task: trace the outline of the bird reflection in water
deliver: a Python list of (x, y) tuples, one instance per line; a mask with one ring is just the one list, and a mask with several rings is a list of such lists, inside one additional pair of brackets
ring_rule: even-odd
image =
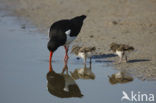
[(75, 69), (73, 72), (70, 72), (72, 77), (74, 77), (72, 78), (76, 80), (79, 79), (93, 79), (94, 80), (95, 79), (95, 75), (92, 71), (92, 67), (91, 66), (92, 62), (90, 62), (90, 64), (89, 68), (86, 67), (86, 63), (84, 66), (84, 68)]
[[(68, 69), (67, 62), (66, 60), (64, 63), (64, 66), (62, 70), (62, 73), (56, 73), (52, 67), (51, 63), (49, 63), (49, 72), (47, 74), (47, 81), (48, 81), (47, 85), (49, 93), (50, 93), (55, 96), (62, 98), (78, 97), (82, 97), (84, 95), (82, 95), (80, 90), (77, 84), (76, 83), (68, 73)], [(63, 72), (67, 71), (66, 72), (66, 73)]]
[(133, 80), (133, 79), (131, 75), (125, 72), (121, 71), (120, 72), (116, 72), (118, 73), (113, 74), (110, 76), (108, 76), (109, 80), (109, 82), (113, 85), (118, 83), (122, 84), (130, 82), (134, 81)]

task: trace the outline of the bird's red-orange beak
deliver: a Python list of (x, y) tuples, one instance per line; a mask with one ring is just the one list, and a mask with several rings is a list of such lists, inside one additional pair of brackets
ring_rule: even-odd
[(54, 52), (50, 51), (49, 62), (50, 64), (52, 60), (53, 53)]

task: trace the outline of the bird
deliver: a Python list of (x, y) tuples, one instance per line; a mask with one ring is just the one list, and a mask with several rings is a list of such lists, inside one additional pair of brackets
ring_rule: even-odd
[(72, 73), (70, 70), (70, 73), (72, 77), (74, 80), (83, 79), (90, 79), (94, 80), (95, 79), (95, 75), (92, 71), (91, 64), (90, 67), (76, 68)]
[(127, 62), (127, 56), (129, 52), (134, 51), (134, 47), (132, 46), (131, 46), (124, 44), (118, 44), (113, 42), (113, 43), (110, 44), (110, 50), (111, 50), (116, 54), (118, 55), (120, 59), (119, 62), (120, 63), (121, 63), (123, 58), (125, 58), (125, 62)]
[(90, 58), (90, 65), (91, 63), (91, 58), (95, 53), (96, 48), (94, 47), (85, 47), (77, 46), (73, 46), (71, 52), (72, 53), (79, 57), (82, 57), (80, 58), (84, 59), (84, 64), (86, 67), (86, 62), (87, 58)]
[(120, 72), (115, 73), (110, 76), (108, 76), (109, 80), (109, 82), (113, 85), (119, 83), (124, 84), (122, 83), (127, 83), (133, 81), (133, 78), (129, 73), (123, 72), (120, 71)]
[(65, 50), (65, 55), (64, 60), (67, 61), (68, 61), (68, 53), (69, 45), (75, 38), (76, 40), (76, 38), (80, 32), (83, 25), (83, 23), (84, 19), (88, 16), (84, 15), (80, 15), (82, 16), (77, 16), (71, 19), (63, 19), (55, 22), (51, 25), (49, 33), (49, 40), (47, 46), (48, 50), (50, 51), (49, 62), (53, 61), (52, 60), (53, 53), (57, 50), (58, 47), (63, 46), (64, 46)]
[[(50, 62), (49, 67), (49, 72), (47, 74), (47, 86), (49, 93), (55, 96), (62, 98), (67, 98), (76, 97), (80, 98), (83, 97), (83, 93), (82, 95), (80, 88), (79, 87), (73, 78), (69, 75), (67, 70), (68, 68), (67, 64), (65, 63), (61, 73), (56, 73), (52, 67), (52, 65)], [(65, 72), (64, 70), (66, 69), (66, 73), (63, 72)]]

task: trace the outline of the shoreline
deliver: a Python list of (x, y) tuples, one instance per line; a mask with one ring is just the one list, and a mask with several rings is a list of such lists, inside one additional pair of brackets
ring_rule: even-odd
[[(27, 19), (35, 25), (40, 31), (47, 35), (48, 35), (48, 31), (50, 26), (53, 22), (63, 18), (71, 18), (78, 15), (84, 14), (88, 15), (85, 21), (81, 31), (78, 37), (73, 44), (80, 44), (83, 46), (95, 46), (97, 49), (97, 54), (108, 54), (113, 53), (108, 51), (109, 49), (109, 45), (113, 42), (127, 44), (134, 46), (136, 51), (130, 54), (129, 58), (130, 62), (129, 63), (125, 63), (114, 65), (116, 69), (129, 71), (136, 75), (136, 77), (140, 78), (143, 80), (147, 79), (148, 80), (156, 80), (156, 45), (156, 6), (156, 2), (153, 0), (141, 0), (143, 1), (135, 0), (136, 1), (129, 0), (125, 1), (121, 0), (112, 1), (108, 0), (99, 0), (95, 1), (83, 0), (79, 0), (75, 1), (69, 0), (69, 2), (65, 2), (62, 0), (55, 1), (47, 0), (44, 1), (40, 0), (33, 0), (35, 1), (27, 0), (11, 0), (13, 1), (5, 0), (1, 1), (6, 6), (2, 9), (13, 10), (18, 17), (22, 17)], [(118, 57), (113, 57), (108, 60), (117, 61)]]

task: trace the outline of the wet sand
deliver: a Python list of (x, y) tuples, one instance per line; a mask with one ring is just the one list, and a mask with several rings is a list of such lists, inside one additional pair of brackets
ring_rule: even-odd
[[(2, 9), (8, 9), (14, 11), (15, 15), (25, 18), (32, 22), (40, 31), (47, 35), (48, 35), (48, 31), (51, 24), (55, 21), (66, 18), (70, 18), (78, 15), (85, 14), (88, 16), (85, 22), (81, 32), (75, 43), (85, 46), (96, 46), (98, 54), (108, 54), (112, 53), (108, 51), (110, 43), (114, 42), (132, 45), (135, 47), (136, 51), (132, 53), (129, 57), (130, 62), (126, 64), (126, 63), (116, 65), (112, 65), (117, 69), (121, 70), (125, 70), (134, 72), (136, 76), (143, 79), (152, 80), (156, 80), (156, 39), (156, 0), (114, 0), (116, 1), (110, 0), (98, 0), (94, 1), (86, 0), (76, 0), (78, 1), (69, 0), (66, 2), (63, 0), (43, 0), (45, 1), (39, 0), (1, 0), (0, 2), (7, 5)], [(117, 61), (118, 57), (114, 57), (107, 60)]]

